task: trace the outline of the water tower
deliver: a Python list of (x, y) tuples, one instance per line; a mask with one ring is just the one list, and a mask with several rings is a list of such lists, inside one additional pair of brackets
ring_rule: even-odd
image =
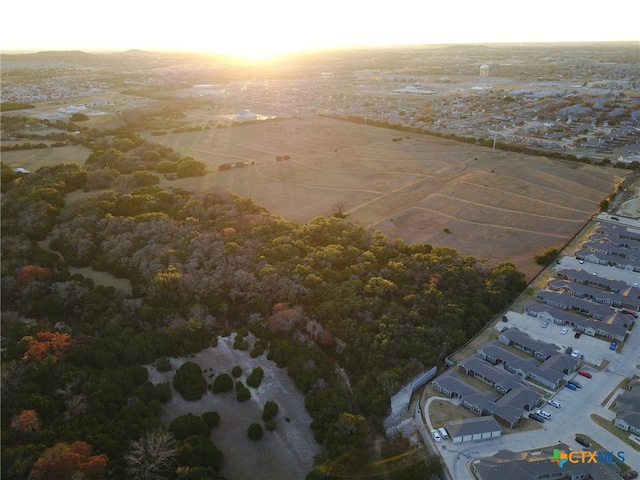
[(485, 78), (489, 77), (489, 65), (485, 64), (484, 64), (480, 66), (480, 76), (481, 78)]

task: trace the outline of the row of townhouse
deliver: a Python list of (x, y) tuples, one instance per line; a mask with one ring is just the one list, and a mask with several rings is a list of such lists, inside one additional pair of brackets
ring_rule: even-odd
[[(459, 398), (463, 406), (480, 416), (492, 415), (503, 424), (512, 429), (522, 417), (524, 411), (530, 411), (545, 401), (541, 393), (527, 383), (525, 379), (531, 379), (551, 389), (555, 389), (559, 387), (565, 375), (577, 370), (579, 362), (571, 357), (560, 353), (557, 346), (535, 340), (515, 327), (501, 333), (498, 341), (489, 342), (477, 350), (477, 354), (466, 358), (454, 369), (449, 370), (433, 381), (433, 388), (451, 398)], [(494, 391), (481, 391), (464, 380), (465, 376), (472, 376), (491, 386)], [(526, 351), (532, 357), (524, 358), (508, 349), (505, 345)]]
[(525, 305), (524, 310), (525, 313), (542, 321), (552, 322), (564, 326), (569, 326), (573, 329), (581, 332), (590, 336), (600, 335), (610, 340), (615, 340), (619, 342), (624, 341), (627, 333), (633, 323), (633, 319), (631, 316), (612, 311), (610, 316), (602, 320), (584, 317), (574, 314), (553, 306), (532, 302)]
[[(510, 428), (514, 428), (522, 416), (524, 410), (530, 411), (543, 401), (542, 395), (522, 381), (516, 381), (504, 395), (500, 396), (494, 391), (483, 391), (463, 380), (463, 371), (458, 369), (450, 369), (435, 379), (432, 384), (436, 390), (450, 398), (459, 398), (462, 405), (479, 416), (492, 416), (502, 423)], [(468, 374), (473, 375), (475, 370), (469, 370)]]
[[(533, 349), (541, 343), (533, 339), (523, 332), (514, 327), (501, 334), (502, 340), (487, 343), (478, 350), (478, 355), (485, 360), (495, 365), (501, 364), (505, 370), (522, 378), (529, 378), (552, 390), (558, 388), (566, 375), (577, 370), (579, 365), (577, 360), (556, 350), (540, 362), (534, 358), (535, 351)], [(503, 348), (501, 344), (506, 344), (523, 350), (533, 356), (529, 358), (523, 358)]]
[(597, 303), (617, 308), (622, 308), (634, 311), (640, 310), (640, 287), (631, 287), (622, 293), (617, 293), (590, 286), (561, 279), (552, 279), (547, 283), (547, 287), (553, 291), (560, 291), (568, 293), (576, 297), (588, 300)]
[(595, 229), (595, 233), (591, 234), (588, 241), (581, 244), (581, 248), (574, 253), (575, 257), (580, 260), (603, 265), (613, 266), (618, 268), (640, 272), (640, 231), (631, 227), (603, 222), (600, 222)]
[(616, 400), (616, 416), (614, 422), (616, 426), (624, 430), (640, 436), (640, 377), (634, 376), (629, 386), (628, 390), (619, 395)]
[(631, 289), (632, 287), (622, 280), (617, 280), (594, 275), (582, 269), (560, 269), (556, 271), (557, 277), (571, 282), (584, 285), (589, 286), (610, 292), (619, 293), (627, 296), (632, 294)]
[(613, 312), (609, 306), (596, 303), (576, 297), (569, 293), (565, 292), (556, 292), (545, 290), (539, 290), (536, 294), (535, 299), (543, 303), (565, 310), (572, 310), (584, 315), (590, 316), (598, 320), (602, 320)]
[(625, 225), (606, 222), (599, 222), (594, 229), (595, 233), (601, 235), (609, 237), (614, 241), (616, 245), (636, 250), (640, 250), (640, 230)]

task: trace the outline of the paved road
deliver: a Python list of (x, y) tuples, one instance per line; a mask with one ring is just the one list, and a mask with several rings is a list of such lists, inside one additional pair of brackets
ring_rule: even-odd
[[(609, 350), (609, 342), (584, 335), (575, 340), (572, 332), (562, 335), (560, 326), (551, 323), (547, 328), (541, 328), (541, 321), (522, 313), (508, 312), (508, 322), (498, 322), (495, 327), (498, 331), (505, 326), (516, 326), (534, 337), (557, 345), (562, 349), (570, 345), (584, 353), (586, 361), (593, 365), (608, 365), (601, 371), (589, 366), (583, 367), (594, 375), (592, 380), (573, 373), (568, 377), (577, 379), (584, 387), (575, 391), (563, 388), (552, 397), (563, 405), (559, 410), (548, 405), (544, 408), (553, 415), (551, 419), (545, 422), (541, 429), (519, 433), (510, 433), (494, 439), (454, 444), (450, 439), (440, 442), (430, 442), (438, 449), (454, 480), (473, 480), (469, 468), (473, 459), (493, 455), (503, 449), (522, 451), (552, 446), (561, 442), (577, 450), (583, 448), (574, 441), (576, 432), (590, 437), (608, 451), (625, 453), (625, 460), (634, 470), (640, 470), (640, 453), (591, 420), (591, 414), (597, 414), (609, 420), (615, 418), (615, 413), (600, 405), (612, 391), (616, 390), (622, 379), (640, 374), (640, 325), (637, 324), (621, 353)], [(564, 268), (581, 268), (609, 278), (616, 278), (630, 282), (639, 280), (637, 273), (623, 271), (610, 267), (581, 263), (570, 257), (564, 257), (558, 267)], [(429, 419), (425, 418), (428, 428), (432, 428)]]

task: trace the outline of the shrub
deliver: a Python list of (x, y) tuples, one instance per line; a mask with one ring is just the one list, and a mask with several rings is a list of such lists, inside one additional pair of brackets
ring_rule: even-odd
[(264, 372), (261, 367), (256, 367), (247, 378), (247, 384), (252, 387), (255, 388), (259, 387), (264, 376)]
[(214, 382), (213, 387), (213, 392), (216, 393), (227, 392), (233, 389), (233, 381), (231, 377), (227, 374), (222, 374), (217, 376)]
[(197, 435), (210, 436), (210, 428), (204, 420), (199, 416), (189, 413), (188, 414), (177, 417), (169, 424), (168, 430), (175, 435), (176, 439), (183, 440), (193, 435)]
[(237, 401), (242, 402), (248, 401), (251, 397), (251, 395), (250, 390), (243, 386), (242, 388), (237, 391), (237, 396), (236, 394)]
[(275, 421), (274, 420), (270, 420), (265, 422), (265, 429), (269, 431), (273, 431), (275, 430), (277, 425)]
[(243, 338), (239, 335), (236, 335), (233, 346), (234, 349), (243, 350), (248, 350), (249, 346), (249, 345), (248, 341)]
[(242, 368), (239, 366), (237, 365), (233, 367), (232, 371), (232, 375), (237, 378), (241, 376), (243, 372)]
[(218, 412), (216, 411), (210, 411), (202, 413), (202, 418), (205, 422), (210, 428), (214, 427), (218, 425), (220, 421), (220, 416)]
[(270, 400), (265, 403), (262, 416), (262, 420), (266, 422), (272, 420), (277, 414), (279, 410), (279, 405), (274, 401)]
[(263, 430), (262, 426), (258, 423), (254, 423), (249, 426), (247, 431), (248, 435), (251, 440), (259, 440), (263, 435)]
[(156, 369), (160, 372), (166, 372), (171, 370), (172, 366), (170, 361), (167, 357), (163, 357), (157, 361), (155, 365)]
[(179, 368), (173, 378), (173, 387), (182, 395), (185, 400), (196, 400), (200, 399), (207, 389), (207, 383), (201, 368), (198, 364), (191, 362), (186, 362)]
[(205, 175), (206, 171), (206, 165), (202, 162), (196, 160), (190, 157), (185, 157), (179, 161), (176, 168), (176, 173), (178, 178), (182, 178), (196, 176), (200, 176)]
[(156, 175), (148, 171), (136, 171), (132, 173), (132, 177), (134, 186), (146, 186), (155, 185), (160, 182), (160, 178)]
[(166, 160), (165, 160), (158, 163), (155, 168), (158, 173), (175, 173), (177, 168), (177, 164), (174, 162)]

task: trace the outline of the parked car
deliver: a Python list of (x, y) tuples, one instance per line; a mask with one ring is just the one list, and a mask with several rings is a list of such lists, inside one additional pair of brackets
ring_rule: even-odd
[(570, 346), (568, 346), (565, 351), (566, 354), (571, 354), (573, 350), (574, 349)]
[(581, 370), (577, 372), (579, 373), (578, 374), (587, 378), (592, 378), (592, 374), (586, 371)]
[(503, 322), (507, 322), (508, 320), (507, 316), (503, 316), (502, 319)]
[(633, 470), (627, 472), (623, 477), (624, 480), (632, 480), (638, 477), (638, 472)]
[(578, 436), (576, 436), (575, 439), (576, 442), (580, 444), (586, 448), (590, 448), (591, 446), (590, 442), (588, 442), (585, 438)]
[(567, 382), (564, 386), (567, 388), (568, 388), (575, 391), (576, 390), (577, 390), (576, 386), (572, 384)]
[(540, 415), (546, 419), (550, 419), (551, 415), (549, 412), (542, 410), (538, 409), (540, 410), (536, 410), (536, 412), (534, 412)]
[(580, 354), (580, 351), (576, 349), (577, 350), (573, 350), (573, 353), (572, 351), (571, 355), (573, 358), (577, 358)]
[(548, 321), (547, 323), (546, 321), (542, 323), (541, 326), (543, 328), (547, 328), (548, 326)]
[(612, 341), (609, 347), (610, 350), (616, 350), (617, 348), (617, 342), (613, 341)]
[(576, 331), (575, 335), (574, 333), (574, 338), (578, 339), (578, 337), (579, 339), (582, 333), (581, 331)]
[(638, 313), (636, 312), (630, 311), (622, 308), (621, 313), (633, 316), (634, 318), (638, 318)]
[(568, 329), (566, 328), (562, 328), (561, 330), (561, 334), (564, 335), (568, 333)]
[(556, 408), (561, 408), (561, 403), (555, 400), (549, 400), (548, 403)]
[(545, 421), (545, 419), (540, 415), (536, 413), (530, 413), (528, 417), (540, 423), (544, 423)]
[(578, 382), (575, 380), (568, 380), (567, 384), (568, 383), (571, 384), (578, 388), (582, 388), (582, 385)]
[(449, 437), (447, 431), (443, 428), (442, 427), (438, 429), (439, 432), (441, 437), (444, 439), (447, 439)]
[(433, 437), (436, 442), (440, 442), (441, 440), (440, 434), (439, 434), (438, 430), (435, 430), (435, 429), (431, 431)]

